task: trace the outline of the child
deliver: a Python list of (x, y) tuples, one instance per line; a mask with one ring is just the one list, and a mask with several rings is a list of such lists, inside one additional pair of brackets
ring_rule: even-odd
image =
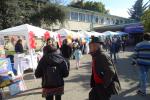
[(77, 46), (75, 51), (74, 54), (76, 61), (76, 69), (79, 69), (80, 63), (80, 61), (82, 54), (80, 50), (80, 48), (81, 47)]

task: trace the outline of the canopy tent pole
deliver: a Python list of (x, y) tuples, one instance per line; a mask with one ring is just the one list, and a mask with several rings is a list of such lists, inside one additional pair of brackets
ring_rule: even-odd
[[(27, 43), (28, 49), (29, 47), (29, 52), (31, 59), (32, 66), (33, 70), (33, 73), (35, 81), (36, 81), (36, 78), (34, 74), (35, 72), (34, 66), (33, 53), (31, 48), (30, 47), (30, 41), (26, 41)], [(29, 34), (27, 32), (26, 36), (26, 40), (29, 40)]]

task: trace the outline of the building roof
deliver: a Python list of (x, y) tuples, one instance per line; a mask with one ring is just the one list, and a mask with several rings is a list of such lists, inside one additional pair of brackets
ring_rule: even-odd
[(83, 9), (77, 8), (66, 6), (64, 6), (64, 7), (77, 10), (88, 12), (96, 13), (109, 16), (121, 18), (131, 20), (136, 20), (134, 19), (133, 19), (122, 17), (114, 15), (107, 14), (94, 11)]
[(139, 23), (141, 23), (141, 21), (137, 21), (139, 22), (134, 22), (121, 24), (114, 25), (110, 25), (99, 27), (95, 27), (92, 29), (97, 29), (110, 27), (121, 26), (132, 24)]

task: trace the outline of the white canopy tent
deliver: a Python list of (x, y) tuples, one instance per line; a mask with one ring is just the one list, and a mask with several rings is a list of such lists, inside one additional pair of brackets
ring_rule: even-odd
[(117, 33), (121, 33), (122, 35), (125, 34), (129, 35), (129, 33), (118, 31), (115, 32)]
[(85, 31), (81, 31), (78, 33), (83, 34), (84, 34), (85, 38), (90, 37), (95, 34), (93, 34), (93, 33)]
[(69, 36), (69, 34), (72, 34), (70, 33), (75, 34), (75, 32), (67, 30), (68, 29), (61, 29), (57, 31), (54, 32), (62, 36)]
[[(3, 30), (0, 31), (0, 35), (9, 36), (7, 35), (12, 35), (25, 36), (26, 40), (29, 40), (25, 42), (27, 42), (27, 45), (29, 49), (29, 53), (31, 57), (31, 61), (32, 65), (31, 63), (32, 66), (31, 66), (33, 69), (33, 73), (34, 71), (33, 65), (34, 66), (33, 58), (34, 60), (32, 50), (30, 47), (29, 37), (30, 39), (29, 34), (29, 32), (32, 31), (36, 34), (34, 35), (38, 37), (44, 36), (44, 33), (49, 30), (47, 30), (37, 27), (26, 24), (25, 24), (23, 25), (22, 25), (10, 28)], [(55, 35), (55, 33), (51, 33), (50, 31), (50, 35), (53, 36)], [(36, 80), (35, 76), (34, 77)]]
[(110, 31), (106, 31), (106, 32), (101, 33), (107, 35), (113, 34), (114, 35), (119, 35), (119, 33), (114, 32)]
[(96, 35), (93, 36), (102, 36), (106, 34), (104, 34), (93, 31), (90, 32)]

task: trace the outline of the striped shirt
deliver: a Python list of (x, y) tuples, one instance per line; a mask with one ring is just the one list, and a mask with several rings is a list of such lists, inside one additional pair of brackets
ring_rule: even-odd
[(150, 66), (150, 41), (143, 41), (139, 43), (135, 46), (135, 50), (133, 56), (133, 63), (137, 63), (139, 65), (146, 65)]

